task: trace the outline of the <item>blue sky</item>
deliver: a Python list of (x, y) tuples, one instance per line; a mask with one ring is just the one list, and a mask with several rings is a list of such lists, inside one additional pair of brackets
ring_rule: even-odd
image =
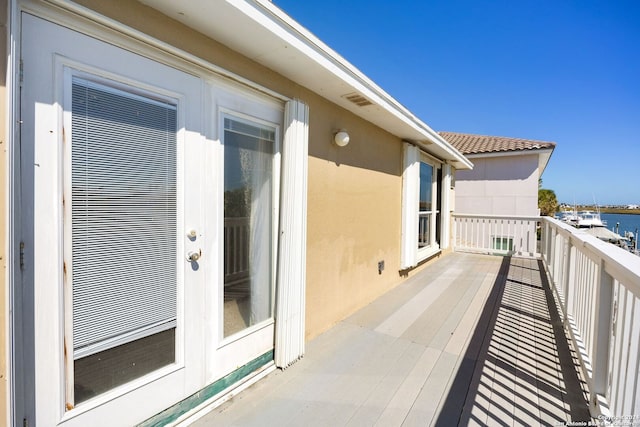
[(435, 130), (517, 137), (557, 142), (557, 147), (543, 176), (543, 187), (553, 189), (560, 201), (572, 203), (640, 204), (640, 1), (620, 0), (524, 0), (473, 1), (453, 0), (396, 1), (364, 0), (272, 0), (281, 8), (362, 71)]

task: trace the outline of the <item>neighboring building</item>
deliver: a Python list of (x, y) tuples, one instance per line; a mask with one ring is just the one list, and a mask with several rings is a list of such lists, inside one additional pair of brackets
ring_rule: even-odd
[(449, 132), (439, 132), (443, 137), (474, 163), (473, 170), (458, 170), (455, 177), (455, 211), (460, 214), (535, 216), (539, 215), (538, 202), (539, 181), (555, 147), (556, 143), (515, 138), (478, 135)]
[[(285, 368), (304, 354), (304, 343), (408, 278), (428, 259), (450, 249), (453, 174), (473, 166), (460, 152), (345, 60), (267, 0), (191, 1), (18, 0), (4, 3), (7, 44), (2, 114), (3, 222), (3, 278), (0, 362), (3, 395), (1, 421), (14, 426), (86, 426), (166, 423), (277, 366)], [(333, 139), (342, 130), (349, 134), (349, 145), (340, 147)]]

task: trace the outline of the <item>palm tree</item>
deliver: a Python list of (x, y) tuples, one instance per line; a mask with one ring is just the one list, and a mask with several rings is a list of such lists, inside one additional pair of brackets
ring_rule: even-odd
[(544, 189), (540, 188), (538, 194), (538, 206), (540, 210), (540, 214), (543, 216), (554, 216), (557, 211), (559, 205), (554, 191), (549, 189)]

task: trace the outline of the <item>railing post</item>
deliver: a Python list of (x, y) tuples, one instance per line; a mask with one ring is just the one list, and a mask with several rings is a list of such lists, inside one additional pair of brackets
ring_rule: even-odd
[(566, 241), (565, 246), (566, 254), (563, 265), (562, 284), (561, 283), (562, 289), (562, 300), (561, 302), (563, 306), (562, 308), (564, 313), (563, 321), (565, 325), (567, 324), (568, 312), (567, 302), (568, 296), (568, 289), (571, 285), (570, 280), (573, 268), (574, 257), (573, 254), (574, 249), (569, 237)]
[(557, 286), (562, 279), (563, 267), (565, 252), (565, 241), (564, 236), (560, 233), (556, 233), (555, 244), (555, 249), (554, 272), (554, 284)]
[(602, 260), (599, 267), (600, 269), (599, 281), (594, 309), (597, 317), (595, 324), (594, 336), (592, 354), (592, 365), (593, 371), (590, 392), (589, 408), (592, 416), (596, 417), (602, 413), (601, 402), (606, 401), (606, 395), (608, 387), (609, 373), (608, 367), (609, 363), (610, 339), (612, 332), (613, 279), (605, 270), (605, 264)]
[(549, 227), (549, 231), (547, 241), (547, 261), (552, 278), (554, 274), (553, 269), (554, 268), (553, 264), (553, 260), (555, 236), (556, 231), (554, 225), (553, 227), (550, 223)]
[(549, 229), (552, 225), (548, 222), (550, 221), (542, 220), (542, 223), (540, 233), (540, 250), (542, 253), (542, 258), (548, 266), (549, 264), (549, 252), (547, 242), (549, 239)]
[(540, 246), (541, 256), (547, 265), (548, 264), (547, 255), (546, 257), (547, 250), (546, 245), (548, 230), (547, 232), (548, 223), (545, 219), (541, 219), (541, 237)]
[(577, 264), (578, 260), (578, 249), (571, 245), (571, 252), (569, 266), (569, 273), (567, 281), (567, 286), (565, 292), (565, 308), (566, 312), (565, 319), (565, 326), (569, 328), (568, 317), (574, 314), (575, 308), (575, 297), (574, 299), (575, 289), (578, 286), (577, 281), (578, 268)]
[(551, 276), (554, 281), (555, 275), (555, 269), (556, 265), (555, 254), (556, 245), (557, 231), (554, 227), (550, 232), (549, 252), (548, 256), (549, 256), (548, 264), (549, 264)]
[(457, 232), (456, 227), (457, 220), (454, 213), (452, 213), (451, 218), (450, 231), (451, 233), (449, 237), (451, 240), (450, 244), (454, 252), (457, 250), (456, 233)]

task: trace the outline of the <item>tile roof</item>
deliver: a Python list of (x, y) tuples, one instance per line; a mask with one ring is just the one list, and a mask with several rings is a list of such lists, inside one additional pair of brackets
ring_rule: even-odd
[(464, 155), (475, 154), (505, 152), (547, 149), (554, 149), (556, 144), (553, 142), (530, 140), (518, 138), (491, 136), (480, 135), (449, 132), (437, 132)]

